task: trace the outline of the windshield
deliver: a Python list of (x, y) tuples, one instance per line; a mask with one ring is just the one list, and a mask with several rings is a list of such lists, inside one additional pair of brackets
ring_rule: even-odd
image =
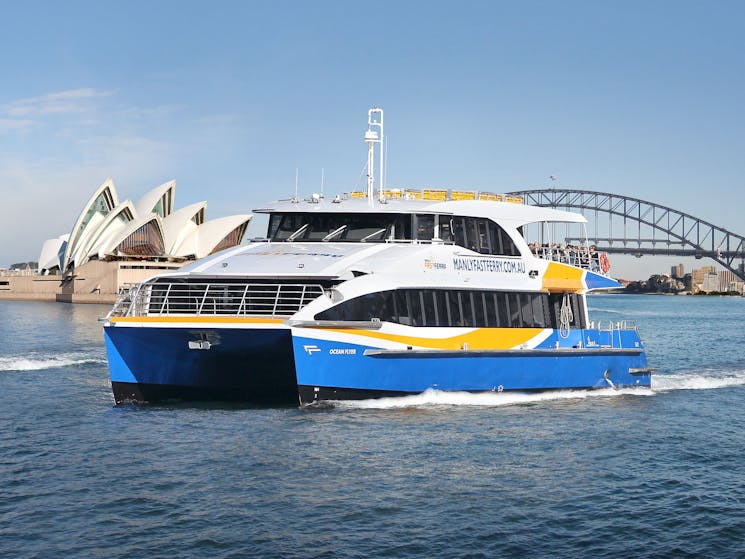
[(411, 239), (411, 215), (383, 214), (338, 214), (334, 213), (322, 214), (288, 213), (286, 214), (271, 214), (267, 237), (273, 241), (296, 241), (373, 242), (382, 242), (389, 239)]

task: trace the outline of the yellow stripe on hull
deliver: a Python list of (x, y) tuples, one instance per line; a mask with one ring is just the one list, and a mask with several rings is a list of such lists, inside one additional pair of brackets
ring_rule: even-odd
[(418, 348), (439, 349), (462, 349), (466, 343), (469, 350), (511, 349), (526, 344), (542, 333), (545, 329), (535, 328), (479, 328), (465, 334), (444, 338), (417, 337), (394, 334), (377, 331), (365, 330), (337, 329), (329, 328), (324, 330), (341, 334), (353, 335), (389, 341)]

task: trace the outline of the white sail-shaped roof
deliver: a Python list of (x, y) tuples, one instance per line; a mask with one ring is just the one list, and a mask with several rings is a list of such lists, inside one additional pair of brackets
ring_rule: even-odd
[(163, 224), (165, 247), (166, 252), (171, 255), (181, 257), (188, 257), (197, 253), (197, 231), (204, 221), (206, 210), (207, 202), (203, 201), (182, 208), (174, 212), (163, 220)]
[(242, 240), (249, 222), (252, 217), (251, 213), (242, 215), (236, 215), (220, 218), (206, 222), (199, 227), (197, 243), (197, 249), (196, 258), (202, 258), (214, 252), (240, 244)]
[(162, 218), (169, 216), (173, 211), (176, 182), (175, 180), (171, 180), (156, 187), (148, 192), (134, 204), (139, 216), (145, 216), (154, 213), (158, 215)]
[(41, 274), (61, 268), (60, 256), (60, 252), (69, 238), (69, 233), (56, 238), (47, 240), (43, 243), (38, 260), (38, 269)]
[(102, 220), (106, 215), (118, 205), (118, 198), (113, 180), (108, 177), (96, 190), (84, 207), (71, 231), (64, 255), (62, 264), (63, 272), (73, 263), (73, 257), (80, 243), (90, 236), (92, 231)]
[(106, 219), (98, 229), (96, 236), (88, 246), (87, 254), (89, 258), (95, 256), (102, 258), (116, 247), (113, 244), (115, 238), (135, 220), (136, 212), (134, 206), (130, 200), (126, 200), (109, 213)]
[(68, 244), (67, 254), (68, 252), (68, 267), (71, 263), (74, 267), (82, 266), (89, 258), (86, 248), (89, 244), (92, 238), (95, 238), (102, 225), (105, 221), (110, 212), (105, 213), (99, 212), (95, 212), (90, 217), (82, 233), (78, 236), (76, 244), (72, 247)]

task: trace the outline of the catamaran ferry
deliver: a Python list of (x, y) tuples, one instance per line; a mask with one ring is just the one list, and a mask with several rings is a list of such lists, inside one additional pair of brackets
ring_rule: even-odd
[(586, 245), (565, 246), (550, 242), (527, 242), (525, 233), (533, 227), (545, 233), (555, 226), (583, 226), (585, 218), (579, 214), (525, 205), (521, 199), (489, 193), (431, 189), (409, 190), (386, 189), (382, 161), (375, 191), (375, 155), (383, 152), (383, 110), (374, 107), (368, 114), (368, 191), (327, 198), (316, 194), (303, 201), (296, 197), (255, 211), (269, 215), (267, 238), (219, 252), (172, 273), (161, 274), (136, 286), (114, 306), (103, 325), (114, 397), (117, 403), (216, 399), (264, 404), (295, 403), (306, 405), (330, 400), (359, 399), (415, 394), (431, 389), (446, 391), (523, 391), (650, 386), (651, 376), (642, 342), (632, 321), (597, 323), (588, 319), (586, 293), (620, 286), (607, 275), (609, 260)]

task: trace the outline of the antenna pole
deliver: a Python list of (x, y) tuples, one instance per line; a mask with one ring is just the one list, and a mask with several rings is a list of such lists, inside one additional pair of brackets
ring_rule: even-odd
[(297, 202), (299, 201), (298, 194), (298, 186), (299, 170), (300, 169), (296, 168), (295, 179), (295, 192), (294, 201)]
[[(374, 169), (375, 157), (375, 144), (379, 144), (378, 151), (379, 162), (378, 195), (381, 200), (384, 195), (384, 141), (383, 118), (383, 110), (374, 106), (368, 112), (368, 129), (365, 134), (365, 141), (368, 145), (367, 182), (367, 194), (368, 200), (372, 201), (374, 195), (375, 179)], [(377, 131), (372, 129), (377, 127)]]

